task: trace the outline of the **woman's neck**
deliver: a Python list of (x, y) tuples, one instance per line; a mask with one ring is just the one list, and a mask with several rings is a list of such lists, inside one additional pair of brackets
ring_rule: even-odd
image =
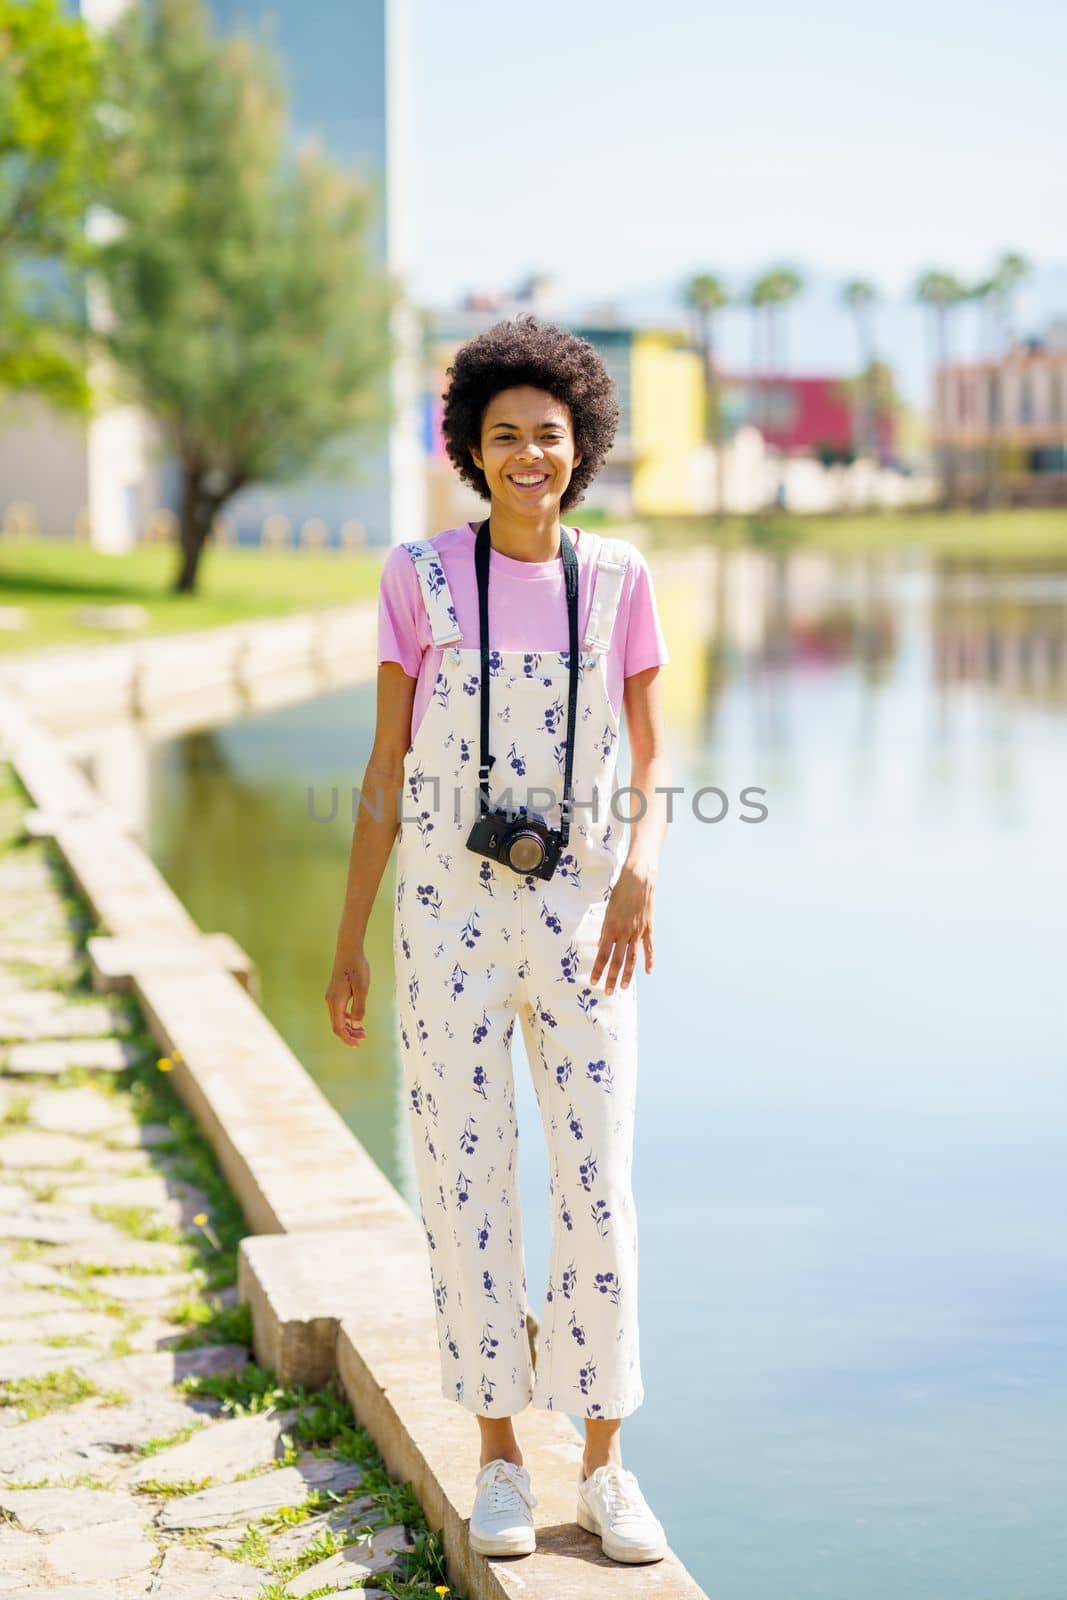
[(533, 562), (545, 562), (558, 558), (561, 553), (561, 526), (558, 504), (543, 514), (519, 517), (492, 501), (489, 515), (491, 548), (512, 559)]

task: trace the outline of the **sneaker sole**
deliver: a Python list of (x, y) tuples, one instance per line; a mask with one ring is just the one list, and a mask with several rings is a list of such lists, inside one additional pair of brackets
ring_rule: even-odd
[(631, 1545), (618, 1545), (607, 1535), (602, 1532), (596, 1519), (579, 1498), (576, 1521), (583, 1530), (600, 1537), (604, 1554), (611, 1559), (621, 1563), (632, 1564), (648, 1563), (660, 1560), (666, 1556), (668, 1547), (665, 1540), (659, 1543), (636, 1548)]
[(470, 1547), (474, 1552), (484, 1556), (515, 1556), (528, 1555), (535, 1552), (536, 1544), (535, 1534), (532, 1529), (528, 1536), (519, 1535), (509, 1540), (497, 1539), (483, 1539), (473, 1533), (469, 1534)]

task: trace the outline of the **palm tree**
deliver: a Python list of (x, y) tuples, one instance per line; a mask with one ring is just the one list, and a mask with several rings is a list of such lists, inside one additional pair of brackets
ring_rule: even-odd
[(1031, 271), (1029, 262), (1018, 252), (1003, 252), (990, 277), (973, 286), (970, 296), (988, 308), (990, 361), (989, 388), (986, 410), (985, 497), (987, 508), (994, 507), (998, 498), (999, 465), (996, 441), (997, 417), (996, 391), (997, 369), (1009, 350), (1013, 335), (1013, 306), (1015, 290)]
[(759, 400), (759, 405), (753, 407), (753, 421), (764, 430), (774, 415), (770, 402), (771, 379), (779, 376), (783, 361), (782, 352), (785, 310), (802, 290), (803, 281), (799, 273), (790, 267), (781, 265), (764, 272), (752, 286), (748, 298), (754, 317), (754, 358), (758, 364), (758, 336), (761, 319), (765, 324), (767, 365), (765, 386), (760, 384), (754, 371), (753, 398)]
[(711, 274), (695, 274), (685, 286), (685, 303), (694, 315), (697, 346), (700, 354), (705, 398), (705, 436), (713, 451), (715, 466), (715, 489), (713, 515), (720, 517), (724, 509), (722, 474), (723, 470), (722, 449), (723, 437), (722, 414), (715, 346), (715, 315), (729, 304), (729, 294), (719, 278)]
[(990, 282), (990, 288), (995, 314), (995, 331), (1000, 354), (1004, 353), (1012, 335), (1014, 292), (1030, 273), (1031, 265), (1025, 257), (1015, 252), (1003, 252), (993, 272)]
[(860, 357), (860, 426), (857, 431), (860, 452), (875, 460), (878, 454), (877, 425), (878, 412), (874, 389), (874, 376), (877, 359), (873, 321), (873, 309), (879, 298), (878, 288), (869, 280), (857, 278), (849, 280), (843, 287), (842, 298), (854, 318)]
[[(948, 505), (955, 505), (957, 490), (956, 455), (948, 416), (947, 391), (949, 348), (949, 317), (966, 297), (967, 291), (959, 279), (952, 274), (931, 268), (921, 274), (915, 285), (915, 298), (930, 311), (933, 324), (933, 343), (935, 354), (935, 373), (939, 368), (944, 377), (942, 462), (943, 500)], [(935, 411), (936, 407), (936, 380), (935, 376)]]
[(749, 303), (755, 313), (758, 342), (758, 325), (761, 317), (765, 325), (766, 375), (770, 378), (780, 375), (784, 326), (784, 313), (789, 305), (802, 291), (803, 281), (799, 273), (787, 266), (778, 266), (763, 273), (754, 284), (750, 292)]

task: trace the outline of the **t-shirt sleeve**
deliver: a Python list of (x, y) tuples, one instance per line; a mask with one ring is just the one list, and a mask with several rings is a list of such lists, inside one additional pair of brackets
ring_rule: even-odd
[(670, 658), (659, 616), (652, 578), (645, 558), (636, 547), (631, 547), (628, 565), (630, 569), (625, 582), (631, 585), (623, 673), (624, 678), (651, 667), (667, 664)]
[(415, 564), (406, 548), (398, 545), (391, 550), (383, 563), (380, 576), (378, 610), (378, 662), (397, 661), (411, 678), (418, 678), (427, 641), (423, 633), (422, 620), (425, 615)]

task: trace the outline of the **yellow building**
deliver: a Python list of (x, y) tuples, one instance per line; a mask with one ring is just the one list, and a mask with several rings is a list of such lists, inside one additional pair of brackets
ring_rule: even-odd
[(686, 514), (702, 510), (700, 473), (698, 464), (705, 436), (705, 399), (699, 355), (679, 333), (635, 330), (631, 347), (632, 508), (634, 514)]
[[(698, 513), (708, 508), (708, 463), (704, 440), (705, 400), (699, 355), (678, 330), (637, 330), (625, 326), (575, 324), (572, 330), (591, 341), (603, 358), (614, 382), (621, 413), (615, 443), (582, 504), (621, 516)], [(481, 513), (483, 504), (457, 480), (446, 457), (440, 432), (441, 396), (447, 385), (446, 369), (461, 342), (505, 315), (501, 308), (435, 313), (427, 349), (425, 415), (432, 528), (436, 529)]]

